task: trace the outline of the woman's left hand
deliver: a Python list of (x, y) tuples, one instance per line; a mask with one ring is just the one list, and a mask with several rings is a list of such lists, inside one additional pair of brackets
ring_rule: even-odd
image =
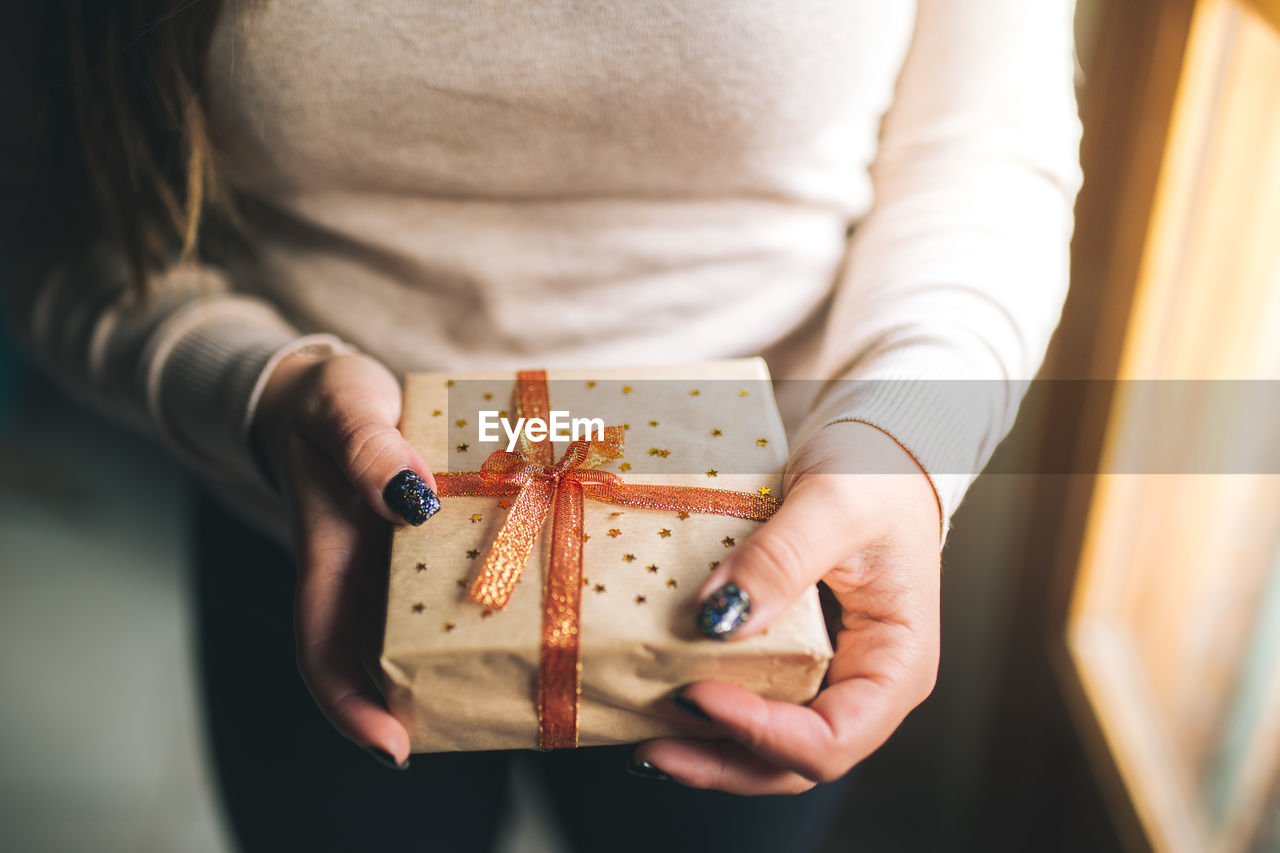
[(728, 641), (759, 633), (816, 581), (825, 581), (842, 608), (842, 621), (825, 688), (807, 705), (767, 700), (741, 688), (717, 682), (698, 682), (680, 690), (678, 703), (695, 716), (700, 711), (724, 740), (658, 739), (641, 744), (633, 758), (685, 785), (751, 795), (797, 793), (836, 779), (878, 748), (934, 687), (939, 657), (940, 535), (939, 508), (932, 486), (913, 458), (887, 434), (862, 423), (838, 423), (824, 428), (797, 451), (790, 464), (785, 502), (775, 516), (724, 560), (699, 592), (704, 602), (729, 582), (747, 594), (750, 604), (746, 617), (728, 636)]

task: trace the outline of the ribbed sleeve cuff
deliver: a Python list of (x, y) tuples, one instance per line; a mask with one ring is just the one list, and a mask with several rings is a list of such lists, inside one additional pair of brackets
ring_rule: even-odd
[(891, 436), (915, 459), (931, 482), (940, 507), (943, 542), (950, 527), (950, 519), (1008, 427), (1008, 412), (1021, 396), (1012, 396), (1013, 386), (1004, 380), (976, 379), (974, 371), (959, 364), (934, 345), (914, 345), (887, 352), (859, 371), (856, 378), (834, 380), (826, 389), (792, 438), (796, 447), (823, 428), (834, 423), (854, 421), (869, 424)]
[(300, 335), (267, 304), (248, 297), (225, 297), (210, 301), (192, 303), (169, 320), (143, 363), (149, 367), (144, 379), (149, 416), (160, 437), (182, 457), (212, 480), (251, 482), (270, 492), (275, 491), (269, 477), (255, 458), (250, 443), (249, 432), (261, 392), (272, 370), (285, 356), (309, 347), (335, 354), (353, 349), (331, 334)]

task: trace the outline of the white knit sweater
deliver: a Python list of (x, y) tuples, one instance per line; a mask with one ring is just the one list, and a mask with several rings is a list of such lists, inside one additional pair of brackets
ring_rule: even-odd
[[(251, 520), (277, 531), (283, 514), (248, 452), (247, 431), (260, 385), (275, 359), (305, 342), (344, 340), (398, 371), (690, 361), (761, 352), (777, 378), (900, 380), (1028, 379), (1035, 373), (1062, 308), (1078, 170), (1071, 3), (1066, 0), (694, 0), (600, 4), (566, 0), (400, 0), (231, 2), (216, 31), (210, 59), (213, 128), (246, 211), (252, 253), (221, 269), (169, 275), (170, 298), (144, 316), (121, 299), (122, 277), (105, 268), (94, 282), (44, 281), (26, 294), (29, 344), (54, 373), (98, 404), (150, 430), (228, 491)], [(1012, 422), (1020, 399), (1017, 386), (989, 383), (883, 381), (798, 383), (780, 396), (794, 439), (838, 418), (866, 420), (894, 435), (930, 472), (947, 518)]]

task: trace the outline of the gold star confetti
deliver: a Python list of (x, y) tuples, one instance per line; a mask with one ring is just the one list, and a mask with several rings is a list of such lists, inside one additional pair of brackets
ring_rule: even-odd
[(711, 430), (711, 436), (716, 437), (721, 437), (723, 434), (721, 429), (717, 428)]
[(424, 612), (425, 608), (425, 604), (419, 602), (412, 605), (412, 611), (415, 613), (420, 613)]
[(498, 507), (501, 508), (506, 509), (511, 507), (511, 501), (505, 499), (498, 501)]
[(467, 443), (461, 443), (457, 445), (457, 452), (466, 452), (470, 446)]
[(460, 578), (455, 581), (456, 586), (461, 589), (465, 589), (469, 587), (467, 580), (464, 578)]
[(625, 553), (622, 557), (622, 561), (629, 563), (634, 562), (636, 558), (635, 554), (629, 553)]
[(467, 419), (457, 419), (455, 422), (456, 426), (460, 428), (467, 426)]
[(686, 511), (681, 511), (677, 513), (677, 518), (680, 520), (686, 520), (690, 517), (690, 513)]
[(452, 379), (447, 379), (445, 383), (446, 387), (452, 387), (455, 385), (455, 381)]
[(655, 420), (650, 420), (647, 424), (651, 427), (656, 427), (659, 425), (659, 421)]
[(761, 487), (756, 490), (762, 495), (771, 495), (771, 488), (766, 486)]
[(591, 538), (589, 534), (583, 533), (582, 538), (582, 542), (587, 542)]
[(637, 605), (646, 603), (646, 596), (641, 594), (636, 596), (635, 601)]
[(489, 401), (493, 399), (493, 394), (489, 392), (486, 392), (482, 395), (484, 400)]
[(765, 438), (760, 438), (755, 441), (758, 447), (764, 447), (768, 445), (768, 440)]
[(735, 546), (735, 541), (733, 537), (725, 536), (721, 541), (725, 548), (729, 548)]
[(678, 587), (678, 582), (676, 578), (671, 578), (666, 581), (667, 588), (674, 589)]
[(593, 591), (597, 593), (604, 593), (606, 590), (605, 584), (598, 583), (593, 586)]
[(648, 452), (650, 456), (657, 456), (665, 458), (669, 456), (670, 452), (669, 449), (653, 447), (651, 447)]
[(633, 386), (625, 385), (621, 387), (621, 392), (625, 395), (629, 395), (634, 391)]
[(581, 580), (581, 585), (584, 587), (589, 586), (589, 580), (585, 577), (584, 576)]
[(631, 428), (629, 423), (625, 423), (622, 425), (624, 430), (630, 430), (630, 427)]
[(630, 471), (632, 467), (629, 462), (623, 462), (619, 465), (619, 469), (624, 472)]
[(481, 618), (487, 618), (492, 616), (493, 610), (485, 608), (487, 609), (482, 610), (481, 614)]
[(474, 559), (479, 556), (479, 551), (475, 549), (471, 549), (466, 552), (466, 557), (469, 559)]
[(705, 473), (708, 478), (713, 478), (718, 477), (718, 473), (717, 469), (709, 468)]
[(441, 416), (443, 413), (441, 409), (433, 409), (431, 413), (433, 417)]
[(662, 528), (658, 530), (658, 535), (662, 538), (668, 538), (672, 535), (672, 531), (667, 528)]
[(592, 388), (596, 387), (596, 381), (585, 381), (585, 388)]
[(616, 538), (622, 534), (621, 530), (617, 528), (613, 528), (608, 530), (608, 535), (612, 538)]
[(612, 511), (609, 516), (612, 520), (620, 517), (624, 514), (623, 511)]
[(695, 397), (700, 395), (700, 391), (697, 389), (693, 389), (689, 391), (689, 396), (695, 396)]
[(415, 567), (416, 571), (422, 572), (427, 570), (427, 566), (425, 562), (418, 562)]
[(719, 565), (720, 561), (717, 560), (709, 562), (709, 571), (714, 571), (717, 566)]
[(451, 632), (456, 626), (454, 622), (450, 621), (445, 621), (442, 626), (442, 630), (445, 632)]
[(654, 564), (650, 564), (646, 568), (649, 573), (658, 573), (659, 569), (658, 565)]
[(747, 397), (749, 392), (745, 389), (740, 389), (738, 392), (738, 396), (741, 397)]
[(481, 522), (483, 518), (482, 514), (478, 513), (473, 513), (470, 517), (471, 523), (476, 523)]
[(506, 418), (508, 414), (507, 410), (503, 409), (500, 409), (498, 414), (500, 418)]

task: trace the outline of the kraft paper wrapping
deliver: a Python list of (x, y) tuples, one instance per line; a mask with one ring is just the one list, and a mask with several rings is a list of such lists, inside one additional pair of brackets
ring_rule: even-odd
[[(761, 524), (725, 516), (628, 508), (586, 500), (581, 643), (580, 746), (633, 742), (656, 736), (707, 733), (668, 701), (672, 690), (693, 681), (714, 680), (737, 684), (769, 698), (804, 702), (815, 696), (832, 653), (815, 590), (811, 589), (761, 636), (725, 642), (705, 638), (695, 628), (696, 592), (713, 566)], [(506, 609), (491, 612), (468, 598), (468, 590), (507, 511), (496, 497), (442, 497), (442, 510), (420, 527), (398, 526), (393, 537), (382, 665), (389, 708), (408, 728), (415, 753), (538, 747), (536, 696), (542, 617), (542, 575), (550, 541), (548, 523)], [(632, 482), (779, 493), (787, 443), (763, 360), (743, 359), (692, 365), (625, 369), (582, 368), (548, 371), (551, 408), (626, 426), (626, 455), (605, 467)], [(505, 433), (497, 444), (478, 441), (478, 411), (495, 408), (510, 418), (515, 371), (459, 374), (425, 373), (406, 377), (402, 429), (433, 471), (477, 471), (490, 452), (507, 447)], [(554, 443), (557, 460), (568, 445)]]

